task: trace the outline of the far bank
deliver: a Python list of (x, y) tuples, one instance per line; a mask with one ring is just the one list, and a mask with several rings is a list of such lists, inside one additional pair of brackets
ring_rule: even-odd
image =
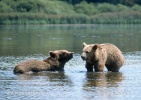
[(0, 25), (18, 24), (50, 24), (141, 24), (141, 12), (137, 11), (133, 11), (131, 12), (116, 12), (102, 13), (90, 16), (85, 15), (81, 14), (67, 15), (58, 15), (39, 13), (41, 14), (37, 13), (1, 13), (0, 16)]

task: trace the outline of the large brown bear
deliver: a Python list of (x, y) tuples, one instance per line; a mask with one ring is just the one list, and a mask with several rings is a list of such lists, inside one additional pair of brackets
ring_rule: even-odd
[(54, 51), (50, 51), (50, 57), (47, 57), (49, 58), (42, 60), (44, 61), (32, 60), (28, 60), (18, 64), (16, 66), (14, 69), (14, 73), (25, 73), (30, 71), (34, 72), (45, 71), (64, 71), (64, 66), (66, 62), (70, 60), (73, 56), (73, 53), (66, 50), (58, 50)]
[(86, 43), (83, 43), (83, 51), (81, 57), (84, 60), (86, 60), (86, 67), (87, 71), (88, 71), (92, 72), (93, 70), (93, 65), (96, 72), (100, 72), (104, 70), (104, 66), (107, 66), (105, 67), (109, 70), (107, 71), (118, 72), (121, 67), (124, 63), (124, 57), (119, 49), (114, 45), (109, 43), (99, 44), (91, 44), (87, 45)]

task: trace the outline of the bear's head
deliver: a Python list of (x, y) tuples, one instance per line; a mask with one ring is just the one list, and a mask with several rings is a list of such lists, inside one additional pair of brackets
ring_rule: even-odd
[(102, 46), (99, 44), (89, 44), (89, 45), (85, 43), (83, 43), (83, 50), (81, 56), (82, 59), (90, 63), (91, 63), (94, 61), (100, 60), (99, 59), (101, 55), (102, 50)]
[(50, 51), (50, 53), (49, 51), (50, 57), (58, 59), (59, 62), (64, 63), (68, 61), (73, 58), (73, 53), (66, 50), (58, 50), (54, 51)]

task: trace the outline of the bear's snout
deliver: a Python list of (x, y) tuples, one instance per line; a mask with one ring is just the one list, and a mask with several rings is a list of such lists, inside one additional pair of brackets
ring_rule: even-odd
[(84, 61), (85, 59), (85, 58), (82, 54), (81, 57)]

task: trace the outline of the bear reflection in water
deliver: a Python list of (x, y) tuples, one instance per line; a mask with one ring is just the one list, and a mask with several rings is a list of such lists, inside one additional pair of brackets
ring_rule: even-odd
[(84, 87), (85, 89), (89, 87), (117, 87), (118, 85), (124, 78), (123, 74), (119, 72), (106, 72), (108, 73), (102, 72), (87, 72), (86, 75), (86, 81), (84, 85)]
[(42, 72), (35, 73), (31, 73), (19, 74), (17, 78), (17, 79), (22, 80), (29, 80), (38, 79), (42, 78), (40, 79), (45, 79), (51, 81), (61, 80), (65, 80), (69, 79), (67, 75), (66, 76), (65, 72), (60, 71), (62, 72), (57, 71), (59, 72), (48, 71), (44, 71)]

